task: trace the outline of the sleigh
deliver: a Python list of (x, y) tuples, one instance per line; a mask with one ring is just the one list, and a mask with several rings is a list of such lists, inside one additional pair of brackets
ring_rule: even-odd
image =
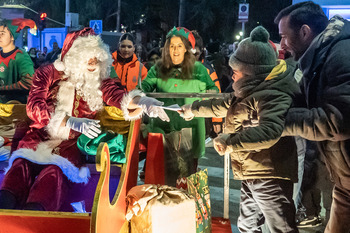
[[(119, 109), (113, 107), (105, 107), (104, 111), (99, 115), (102, 125), (112, 128), (120, 133), (124, 133), (128, 135), (126, 151), (125, 153), (126, 159), (126, 164), (111, 164), (107, 144), (103, 143), (99, 145), (95, 164), (88, 164), (91, 173), (91, 177), (87, 185), (76, 184), (70, 189), (68, 198), (59, 212), (16, 210), (8, 210), (0, 209), (0, 233), (10, 232), (23, 233), (28, 232), (73, 233), (77, 232), (81, 233), (96, 232), (100, 233), (117, 232), (127, 232), (127, 225), (125, 222), (126, 204), (125, 200), (126, 194), (131, 187), (135, 186), (137, 181), (138, 159), (138, 148), (140, 120), (129, 123), (125, 122), (122, 118), (115, 116), (119, 114)], [(25, 111), (25, 105), (10, 105), (0, 104), (0, 125), (4, 125), (9, 122), (17, 120), (18, 129), (13, 136), (13, 145), (22, 135), (21, 127), (27, 124), (28, 120)], [(85, 202), (86, 213), (74, 213), (71, 204), (73, 202)], [(3, 168), (7, 166), (6, 162), (0, 162), (0, 184), (3, 180), (4, 172)], [(122, 127), (114, 129), (117, 125)]]

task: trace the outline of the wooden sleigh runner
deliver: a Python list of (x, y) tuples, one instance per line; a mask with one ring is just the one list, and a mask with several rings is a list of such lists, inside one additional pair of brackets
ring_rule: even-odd
[[(125, 155), (126, 159), (126, 164), (111, 164), (109, 150), (106, 143), (100, 143), (96, 157), (96, 164), (88, 164), (91, 173), (91, 177), (87, 185), (78, 184), (71, 189), (69, 195), (69, 199), (60, 212), (39, 211), (17, 210), (8, 210), (0, 209), (0, 233), (44, 233), (48, 232), (53, 233), (77, 233), (92, 233), (127, 232), (127, 225), (125, 221), (126, 205), (126, 194), (137, 183), (139, 131), (141, 120), (131, 122), (128, 131), (128, 137)], [(84, 199), (87, 213), (75, 213), (66, 210), (72, 201), (79, 201)], [(107, 125), (112, 123), (113, 120), (110, 113), (103, 120)], [(6, 115), (1, 109), (0, 105), (0, 117)], [(108, 110), (117, 111), (111, 107), (106, 107)], [(0, 172), (0, 183), (4, 174)], [(113, 123), (117, 124), (118, 120)]]

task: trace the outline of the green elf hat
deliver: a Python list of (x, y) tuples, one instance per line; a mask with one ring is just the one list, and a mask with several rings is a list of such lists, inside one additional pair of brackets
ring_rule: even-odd
[[(30, 19), (18, 18), (10, 20), (5, 20), (4, 26), (6, 26), (10, 31), (15, 40), (16, 40), (19, 35), (19, 32), (26, 27), (36, 30), (36, 25), (34, 21)], [(32, 34), (36, 34), (32, 29), (31, 32)]]
[(182, 27), (174, 27), (173, 29), (169, 31), (166, 37), (166, 39), (170, 38), (174, 36), (182, 36), (189, 40), (190, 43), (192, 47), (192, 52), (195, 53), (195, 38), (192, 33), (191, 31), (186, 28)]

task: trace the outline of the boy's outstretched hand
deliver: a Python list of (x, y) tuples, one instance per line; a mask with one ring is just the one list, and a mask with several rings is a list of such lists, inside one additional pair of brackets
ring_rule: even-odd
[(193, 119), (194, 118), (194, 114), (192, 113), (191, 108), (192, 104), (186, 104), (181, 107), (182, 110), (177, 111), (180, 115), (182, 117), (187, 121), (189, 121)]

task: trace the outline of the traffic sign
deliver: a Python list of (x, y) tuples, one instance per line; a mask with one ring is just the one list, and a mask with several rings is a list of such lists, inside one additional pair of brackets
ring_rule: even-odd
[(238, 19), (240, 22), (246, 22), (248, 21), (249, 11), (249, 4), (245, 3), (243, 4), (239, 4), (239, 8)]
[(90, 20), (90, 24), (89, 22), (90, 27), (94, 30), (96, 34), (101, 34), (102, 32), (102, 20)]

